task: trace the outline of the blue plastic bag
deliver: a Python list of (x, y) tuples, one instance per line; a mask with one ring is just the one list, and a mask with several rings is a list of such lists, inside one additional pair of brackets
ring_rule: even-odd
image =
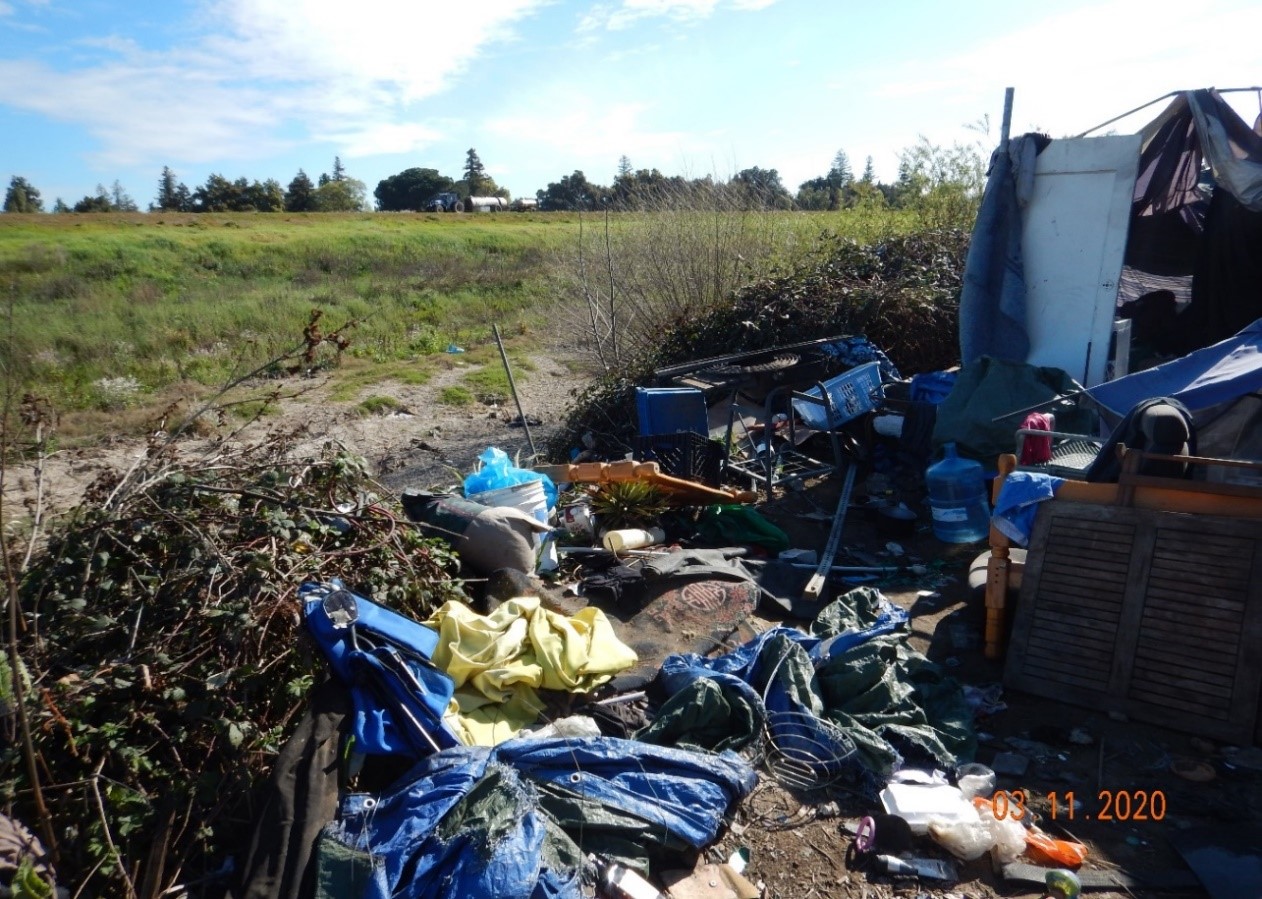
[(464, 493), (467, 498), (479, 493), (512, 486), (534, 480), (542, 481), (549, 511), (555, 508), (558, 500), (558, 490), (550, 478), (540, 472), (516, 467), (505, 452), (496, 447), (489, 447), (478, 456), (480, 467), (464, 479)]

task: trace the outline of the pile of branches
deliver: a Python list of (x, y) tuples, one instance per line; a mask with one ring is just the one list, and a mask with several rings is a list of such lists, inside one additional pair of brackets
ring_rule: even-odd
[(820, 247), (808, 262), (793, 271), (750, 283), (705, 316), (678, 321), (664, 333), (652, 354), (629, 362), (600, 379), (578, 396), (566, 423), (548, 447), (551, 458), (565, 459), (572, 448), (588, 444), (612, 455), (629, 449), (637, 432), (634, 416), (634, 386), (650, 384), (653, 369), (727, 353), (754, 351), (836, 335), (863, 335), (886, 353), (905, 377), (958, 365), (958, 310), (970, 234), (959, 229), (925, 230), (866, 245), (830, 234), (821, 235)]
[(324, 664), (304, 636), (298, 590), (302, 582), (340, 578), (352, 589), (418, 619), (460, 593), (455, 559), (443, 544), (424, 539), (366, 473), (363, 462), (335, 445), (304, 461), (289, 458), (298, 435), (288, 432), (190, 461), (179, 459), (172, 443), (153, 443), (144, 461), (120, 479), (97, 483), (84, 503), (24, 565), (9, 547), (12, 583), (10, 643), (20, 661), (20, 709), (9, 708), (5, 727), (16, 737), (0, 753), (0, 789), (11, 812), (38, 832), (53, 858), (59, 884), (97, 895), (154, 897), (183, 883), (221, 891), (226, 862), (243, 860), (260, 788)]

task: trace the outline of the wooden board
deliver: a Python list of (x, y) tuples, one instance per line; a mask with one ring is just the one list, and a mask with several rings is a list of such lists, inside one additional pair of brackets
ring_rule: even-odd
[(1262, 674), (1262, 538), (1262, 521), (1255, 521), (1058, 501), (1043, 503), (1036, 519), (1007, 658), (1004, 682), (1014, 688), (1227, 741), (1251, 743), (1258, 721), (1259, 690)]

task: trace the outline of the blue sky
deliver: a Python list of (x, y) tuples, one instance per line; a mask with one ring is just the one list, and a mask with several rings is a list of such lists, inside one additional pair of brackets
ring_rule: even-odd
[[(0, 0), (0, 179), (21, 175), (39, 189), (49, 208), (58, 195), (70, 203), (117, 179), (143, 208), (153, 197), (164, 164), (193, 189), (212, 174), (288, 183), (300, 167), (313, 176), (331, 169), (334, 155), (372, 191), (379, 180), (414, 165), (459, 177), (467, 148), (476, 148), (490, 175), (515, 195), (528, 195), (578, 168), (592, 181), (609, 184), (624, 153), (636, 168), (657, 168), (668, 174), (725, 178), (748, 166), (778, 169), (788, 188), (826, 172), (837, 149), (845, 149), (857, 174), (870, 154), (880, 179), (893, 180), (899, 151), (923, 136), (936, 143), (995, 143), (1005, 86), (1015, 86), (1014, 133), (1040, 127), (1056, 137), (1078, 133), (1173, 89), (1262, 84), (1262, 2), (1066, 2), (1041, 6), (976, 0), (956, 4), (903, 0), (857, 4), (833, 0), (410, 0)], [(1260, 109), (1256, 94), (1232, 100), (1251, 123)], [(1159, 105), (1115, 127), (1130, 132), (1157, 113)], [(965, 126), (987, 115), (993, 120), (989, 138)]]

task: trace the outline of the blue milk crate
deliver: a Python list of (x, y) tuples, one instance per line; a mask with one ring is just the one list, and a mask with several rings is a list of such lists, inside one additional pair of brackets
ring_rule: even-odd
[[(855, 367), (823, 383), (832, 406), (831, 417), (826, 404), (798, 399), (793, 399), (793, 408), (802, 422), (814, 430), (831, 430), (867, 412), (875, 410), (883, 400), (883, 389), (878, 362), (870, 362)], [(819, 386), (800, 392), (818, 398), (822, 397)]]

